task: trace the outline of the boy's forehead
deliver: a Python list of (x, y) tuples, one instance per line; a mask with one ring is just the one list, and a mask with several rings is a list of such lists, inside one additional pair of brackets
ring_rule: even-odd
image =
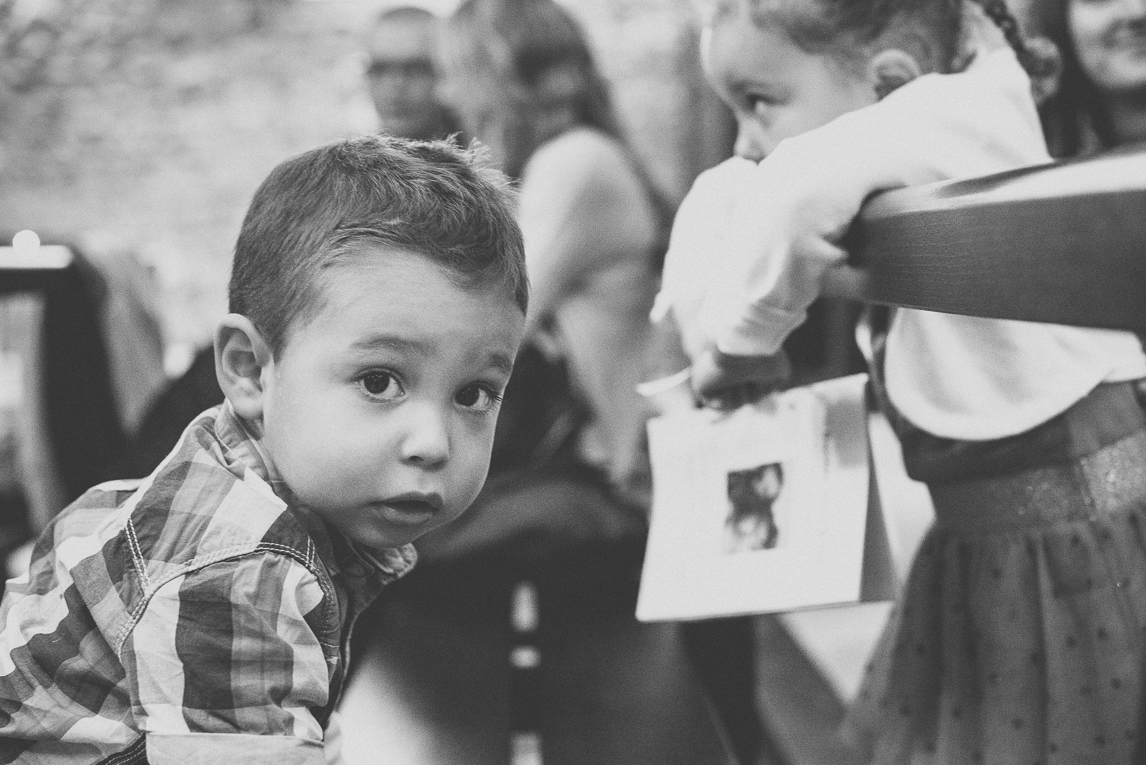
[[(319, 271), (310, 286), (310, 299), (295, 324), (302, 326), (320, 319), (337, 323), (348, 319), (355, 312), (372, 307), (383, 308), (390, 304), (399, 304), (430, 319), (434, 318), (434, 310), (442, 310), (460, 301), (480, 305), (497, 314), (508, 308), (523, 318), (524, 314), (517, 303), (510, 279), (491, 273), (464, 274), (426, 253), (376, 242), (356, 244)], [(463, 294), (472, 300), (462, 299)]]
[[(446, 363), (451, 369), (494, 370), (508, 375), (520, 346), (524, 329), (524, 315), (513, 300), (500, 289), (462, 289), (455, 291), (446, 288), (436, 291), (437, 300), (418, 300), (426, 294), (415, 291), (398, 291), (377, 294), (377, 300), (354, 298), (347, 300), (343, 290), (332, 290), (309, 318), (292, 323), (277, 359), (278, 363), (293, 366), (301, 362), (303, 368), (324, 367), (343, 369), (401, 358), (410, 363)], [(344, 274), (348, 282), (353, 283), (352, 271)]]
[[(516, 303), (514, 286), (510, 269), (502, 269), (491, 263), (487, 268), (466, 271), (445, 261), (443, 257), (424, 250), (376, 241), (367, 240), (350, 244), (338, 256), (327, 263), (321, 273), (331, 275), (348, 273), (353, 280), (355, 273), (361, 274), (391, 263), (401, 263), (410, 265), (414, 271), (424, 270), (444, 277), (457, 288), (471, 292), (494, 301), (503, 299)], [(320, 289), (330, 281), (321, 277), (317, 280), (316, 288)]]

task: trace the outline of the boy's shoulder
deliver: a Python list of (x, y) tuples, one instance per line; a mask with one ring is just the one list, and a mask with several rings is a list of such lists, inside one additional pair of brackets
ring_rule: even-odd
[[(215, 716), (228, 714), (214, 703), (215, 695), (206, 710), (179, 692), (153, 682), (155, 676), (138, 668), (149, 661), (165, 669), (186, 659), (177, 646), (195, 645), (186, 656), (208, 656), (211, 649), (249, 658), (262, 656), (258, 649), (268, 639), (297, 653), (283, 677), (280, 653), (251, 673), (197, 675), (197, 683), (244, 689), (235, 714), (250, 707), (272, 701), (268, 688), (290, 688), (292, 678), (328, 675), (339, 662), (340, 610), (330, 573), (319, 554), (322, 542), (302, 516), (276, 494), (257, 449), (225, 408), (203, 412), (185, 431), (173, 453), (148, 477), (139, 481), (112, 481), (90, 489), (60, 514), (38, 542), (27, 576), (13, 581), (0, 607), (0, 660), (7, 659), (6, 670), (0, 673), (0, 696), (32, 677), (39, 679), (44, 660), (61, 666), (52, 678), (52, 710), (21, 702), (0, 723), (0, 740), (11, 738), (17, 747), (64, 740), (93, 716), (104, 726), (97, 758), (124, 751), (141, 732), (139, 712), (182, 705), (178, 723), (209, 731)], [(214, 616), (251, 605), (301, 617), (310, 631), (280, 635), (259, 619), (228, 621)], [(328, 697), (320, 686), (299, 691), (313, 707), (322, 707)], [(91, 707), (94, 686), (113, 702)], [(121, 705), (130, 696), (137, 707), (129, 715)], [(0, 763), (8, 751), (0, 744)], [(84, 743), (83, 757), (93, 750)]]
[[(79, 589), (136, 590), (136, 598), (145, 598), (164, 583), (218, 562), (264, 551), (289, 557), (320, 575), (314, 540), (306, 527), (275, 493), (254, 447), (237, 435), (232, 414), (216, 407), (201, 414), (188, 426), (175, 449), (153, 473), (142, 480), (106, 482), (89, 490), (58, 516), (33, 555), (30, 581), (60, 566), (70, 570)], [(89, 592), (84, 599), (101, 596), (98, 592)]]
[[(163, 576), (175, 569), (190, 570), (222, 559), (261, 550), (285, 554), (312, 565), (315, 547), (309, 532), (274, 491), (259, 452), (227, 408), (213, 408), (200, 415), (186, 430), (177, 447), (159, 467), (120, 502), (122, 523), (137, 563), (145, 561), (151, 576)], [(92, 491), (117, 491), (121, 487), (114, 482)]]

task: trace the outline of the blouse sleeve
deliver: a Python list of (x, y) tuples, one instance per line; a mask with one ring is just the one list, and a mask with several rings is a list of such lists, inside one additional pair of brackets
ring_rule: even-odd
[(132, 700), (147, 740), (148, 761), (155, 764), (238, 762), (272, 765), (324, 764), (323, 731), (311, 710), (327, 704), (330, 681), (324, 651), (311, 625), (324, 597), (320, 583), (306, 567), (284, 556), (265, 553), (217, 563), (166, 582), (152, 597), (123, 649), (123, 659), (137, 696)]
[(736, 355), (775, 354), (786, 335), (804, 320), (807, 307), (819, 293), (824, 272), (846, 259), (838, 243), (870, 194), (903, 186), (986, 174), (1046, 161), (1047, 156), (1027, 78), (1009, 48), (981, 54), (967, 71), (949, 75), (929, 74), (912, 81), (873, 106), (846, 114), (825, 126), (782, 142), (738, 189), (740, 196), (726, 219), (721, 252), (670, 253), (668, 257), (694, 263), (693, 269), (716, 272), (696, 313), (697, 331), (725, 353)]

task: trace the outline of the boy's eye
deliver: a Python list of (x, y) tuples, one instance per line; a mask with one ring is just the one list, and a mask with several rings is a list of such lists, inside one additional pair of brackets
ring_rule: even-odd
[(473, 384), (465, 387), (456, 394), (455, 399), (459, 405), (481, 411), (488, 411), (494, 408), (501, 399), (501, 395), (493, 389), (485, 385)]
[(399, 382), (393, 374), (383, 371), (373, 371), (368, 373), (361, 378), (361, 384), (364, 390), (372, 397), (387, 400), (394, 400), (400, 397), (404, 392)]

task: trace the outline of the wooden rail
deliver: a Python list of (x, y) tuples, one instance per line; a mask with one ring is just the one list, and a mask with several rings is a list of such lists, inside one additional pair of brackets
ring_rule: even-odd
[(826, 286), (827, 293), (867, 301), (960, 314), (1146, 331), (1146, 144), (1090, 158), (1046, 165), (969, 180), (933, 184), (888, 192), (871, 199), (845, 241), (856, 268), (830, 273)]

